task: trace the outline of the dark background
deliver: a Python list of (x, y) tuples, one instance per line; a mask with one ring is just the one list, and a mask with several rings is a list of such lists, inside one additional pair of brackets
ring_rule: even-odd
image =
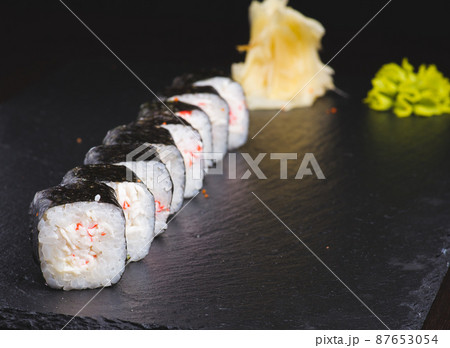
[[(66, 4), (132, 68), (142, 68), (136, 72), (151, 86), (151, 77), (145, 75), (145, 65), (161, 62), (173, 62), (180, 65), (180, 72), (183, 66), (221, 66), (227, 69), (232, 62), (242, 60), (244, 56), (235, 50), (235, 45), (248, 43), (248, 0), (209, 1), (205, 0), (183, 1), (121, 1), (117, 0), (91, 1), (67, 0)], [(111, 55), (57, 0), (37, 1), (2, 1), (0, 20), (1, 55), (0, 60), (0, 95), (4, 99), (13, 94), (18, 87), (18, 80), (36, 78), (50, 66), (71, 60), (88, 59), (106, 59), (115, 64), (119, 64)], [(449, 52), (448, 47), (448, 12), (444, 9), (445, 1), (434, 0), (418, 2), (402, 0), (393, 0), (380, 14), (330, 65), (336, 70), (336, 82), (342, 88), (352, 88), (352, 84), (347, 82), (352, 75), (365, 74), (369, 78), (384, 61), (399, 61), (403, 57), (409, 57), (412, 63), (435, 63), (448, 75)], [(290, 1), (290, 5), (322, 23), (327, 31), (323, 41), (322, 59), (326, 63), (387, 1), (383, 0), (359, 1), (318, 1)]]
[[(319, 264), (249, 192), (254, 191), (392, 328), (420, 328), (446, 272), (450, 245), (449, 117), (398, 119), (388, 112), (377, 114), (360, 102), (370, 87), (370, 78), (383, 63), (409, 57), (412, 64), (434, 63), (449, 77), (448, 23), (443, 1), (414, 2), (393, 0), (330, 65), (334, 68), (336, 85), (351, 95), (344, 99), (330, 92), (312, 107), (284, 113), (256, 138), (240, 150), (254, 155), (259, 152), (314, 152), (323, 168), (328, 181), (302, 180), (277, 180), (278, 165), (268, 160), (261, 165), (270, 180), (227, 180), (219, 176), (209, 176), (204, 184), (211, 198), (197, 197), (152, 246), (152, 252), (144, 261), (130, 265), (119, 285), (107, 289), (81, 313), (88, 317), (103, 317), (100, 321), (78, 318), (73, 327), (128, 327), (120, 319), (149, 327), (214, 328), (384, 328), (328, 271)], [(35, 191), (57, 184), (67, 170), (79, 164), (90, 147), (99, 144), (108, 129), (135, 119), (138, 104), (152, 95), (88, 32), (58, 0), (44, 1), (2, 1), (0, 11), (0, 171), (2, 194), (0, 205), (0, 244), (7, 246), (0, 256), (0, 286), (0, 327), (43, 327), (58, 328), (82, 307), (95, 291), (55, 292), (44, 285), (38, 266), (33, 264), (27, 238), (27, 208)], [(199, 68), (212, 67), (229, 68), (231, 63), (245, 58), (234, 47), (248, 42), (247, 9), (250, 1), (145, 1), (67, 1), (68, 6), (155, 91), (163, 87), (176, 75)], [(386, 3), (382, 1), (290, 1), (291, 6), (320, 21), (326, 29), (321, 56), (325, 63)], [(273, 115), (273, 111), (252, 113), (250, 134), (254, 134)], [(326, 111), (332, 107), (339, 109), (335, 116)], [(247, 170), (241, 158), (237, 168)]]

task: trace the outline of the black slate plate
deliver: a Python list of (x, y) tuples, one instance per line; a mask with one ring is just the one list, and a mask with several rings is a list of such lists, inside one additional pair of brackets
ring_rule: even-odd
[[(260, 328), (373, 329), (384, 328), (381, 322), (347, 290), (255, 197), (252, 192), (262, 199), (389, 328), (420, 328), (448, 266), (445, 251), (450, 242), (449, 185), (450, 117), (397, 119), (393, 114), (371, 112), (356, 98), (345, 99), (329, 94), (312, 107), (282, 113), (253, 140), (239, 150), (254, 157), (259, 153), (291, 152), (300, 154), (314, 153), (327, 180), (305, 177), (302, 181), (293, 179), (300, 162), (290, 161), (287, 180), (279, 180), (279, 162), (265, 158), (260, 166), (268, 179), (229, 180), (226, 176), (208, 176), (205, 185), (209, 198), (198, 195), (174, 220), (165, 234), (152, 244), (150, 255), (144, 261), (129, 265), (119, 285), (103, 290), (79, 315), (87, 318), (73, 320), (68, 328), (235, 328)], [(28, 237), (27, 209), (35, 191), (58, 183), (67, 170), (81, 163), (86, 151), (100, 142), (108, 128), (134, 120), (140, 102), (150, 99), (148, 92), (125, 71), (105, 62), (85, 62), (66, 66), (14, 99), (0, 105), (0, 165), (2, 197), (0, 201), (0, 242), (2, 246), (0, 278), (0, 326), (5, 327), (60, 327), (84, 306), (97, 291), (55, 291), (45, 286), (38, 267), (33, 263)], [(160, 66), (144, 78), (149, 85), (161, 88), (179, 71), (172, 66)], [(273, 116), (274, 112), (253, 112), (250, 135), (254, 134)], [(249, 168), (238, 152), (237, 168), (238, 178)], [(328, 112), (331, 107), (337, 107), (336, 115)], [(81, 145), (76, 142), (77, 136), (83, 139)]]

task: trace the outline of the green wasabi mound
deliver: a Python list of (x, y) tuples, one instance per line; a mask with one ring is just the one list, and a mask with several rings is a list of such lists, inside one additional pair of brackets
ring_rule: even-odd
[(395, 63), (390, 63), (383, 65), (372, 80), (372, 88), (368, 93), (364, 101), (371, 109), (383, 111), (392, 109), (395, 114), (399, 117), (407, 117), (412, 114), (429, 117), (446, 113), (450, 113), (450, 83), (448, 79), (444, 77), (442, 73), (438, 71), (435, 65), (426, 66), (425, 64), (421, 64), (416, 74), (414, 68), (405, 57), (402, 62), (401, 66)]

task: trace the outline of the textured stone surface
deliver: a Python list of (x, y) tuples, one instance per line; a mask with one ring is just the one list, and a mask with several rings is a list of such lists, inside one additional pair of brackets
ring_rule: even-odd
[[(146, 260), (129, 265), (120, 283), (100, 293), (80, 314), (83, 318), (74, 320), (67, 328), (257, 328), (376, 329), (384, 327), (323, 265), (319, 263), (251, 193), (257, 194), (390, 328), (420, 328), (447, 268), (450, 233), (449, 192), (450, 117), (398, 119), (390, 114), (368, 111), (360, 102), (361, 87), (366, 78), (361, 77), (348, 84), (355, 87), (356, 98), (343, 99), (330, 94), (312, 107), (280, 114), (265, 130), (239, 150), (255, 157), (258, 153), (295, 152), (302, 158), (305, 153), (314, 153), (327, 179), (322, 181), (308, 176), (301, 180), (293, 180), (300, 162), (290, 161), (287, 180), (279, 180), (279, 162), (265, 158), (259, 165), (269, 179), (230, 180), (225, 176), (208, 176), (204, 182), (209, 198), (198, 195), (171, 223), (166, 233), (154, 242)], [(97, 291), (55, 291), (45, 286), (38, 267), (33, 262), (28, 237), (27, 207), (36, 191), (57, 184), (67, 170), (81, 163), (87, 149), (100, 143), (108, 129), (135, 119), (141, 102), (150, 99), (149, 93), (123, 69), (113, 70), (108, 63), (85, 62), (69, 65), (0, 106), (0, 169), (2, 196), (0, 203), (0, 244), (4, 247), (0, 257), (0, 326), (23, 328), (61, 328)], [(142, 76), (152, 87), (161, 88), (175, 75), (185, 72), (174, 66), (160, 65)], [(251, 136), (273, 116), (273, 112), (254, 112), (251, 117)], [(247, 166), (239, 153), (237, 157), (238, 178), (246, 171)], [(326, 112), (332, 107), (337, 107), (337, 114)]]
[(49, 330), (57, 328), (62, 328), (70, 321), (69, 325), (67, 325), (67, 329), (77, 330), (92, 329), (110, 330), (111, 329), (124, 329), (128, 330), (141, 329), (157, 329), (161, 330), (168, 329), (176, 329), (153, 325), (138, 324), (120, 320), (114, 320), (103, 318), (76, 317), (72, 319), (72, 316), (57, 314), (32, 312), (28, 312), (12, 309), (3, 308), (5, 309), (0, 309), (0, 329), (22, 329), (29, 330), (40, 329)]

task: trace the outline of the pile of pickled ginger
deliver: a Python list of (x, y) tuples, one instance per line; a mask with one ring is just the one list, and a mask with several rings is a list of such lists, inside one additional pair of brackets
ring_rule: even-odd
[(249, 7), (250, 29), (250, 41), (248, 45), (237, 47), (241, 51), (247, 51), (245, 62), (232, 64), (232, 77), (243, 86), (247, 99), (249, 109), (283, 109), (287, 110), (297, 107), (303, 107), (312, 105), (315, 99), (325, 94), (328, 89), (334, 88), (332, 76), (333, 70), (321, 62), (318, 52), (320, 45), (321, 39), (325, 32), (324, 27), (317, 21), (307, 17), (287, 5), (288, 0), (264, 0), (263, 2), (253, 1)]

